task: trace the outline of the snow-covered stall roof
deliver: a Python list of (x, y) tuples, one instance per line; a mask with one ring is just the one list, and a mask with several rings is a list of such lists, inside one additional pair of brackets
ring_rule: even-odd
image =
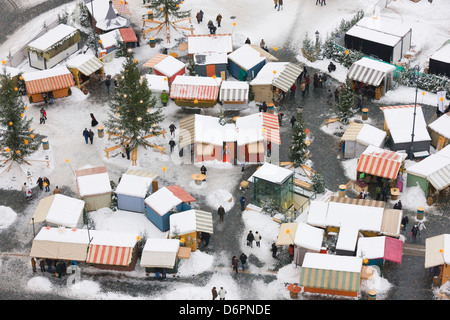
[(161, 239), (149, 238), (146, 242), (142, 252), (140, 263), (141, 267), (158, 268), (173, 268), (176, 262), (177, 256), (178, 251), (180, 247), (180, 240), (176, 239)]
[(359, 230), (380, 232), (381, 230), (384, 208), (365, 206), (334, 202), (329, 202), (325, 223), (326, 226), (343, 227), (353, 227)]
[(442, 47), (431, 56), (431, 59), (439, 61), (446, 63), (450, 63), (450, 44), (448, 44)]
[(106, 31), (130, 26), (130, 20), (126, 18), (122, 17), (117, 14), (117, 11), (114, 7), (112, 1), (106, 0), (93, 0), (93, 13), (92, 11), (91, 4), (86, 5), (90, 13), (94, 15), (94, 19), (96, 20), (96, 27), (101, 30)]
[(227, 54), (233, 51), (232, 40), (232, 34), (203, 34), (201, 35), (188, 35), (187, 39), (188, 41), (188, 54), (193, 54), (216, 53), (223, 53)]
[(406, 173), (411, 174), (425, 178), (439, 191), (445, 188), (450, 185), (450, 144), (437, 153), (433, 154), (419, 162), (415, 163), (411, 166), (406, 168)]
[(100, 41), (101, 39), (101, 44), (104, 49), (106, 49), (116, 45), (118, 42), (119, 41), (123, 41), (123, 40), (119, 31), (119, 30), (116, 29), (99, 35)]
[[(429, 128), (445, 138), (450, 139), (450, 113), (445, 113), (428, 125)], [(450, 53), (449, 51), (449, 55), (450, 57)], [(449, 47), (450, 49), (450, 44)]]
[(152, 183), (158, 176), (156, 173), (148, 172), (140, 170), (129, 170), (122, 175), (120, 182), (115, 190), (116, 194), (120, 194), (142, 198), (146, 198), (145, 197)]
[(194, 55), (194, 60), (196, 65), (201, 65), (220, 64), (226, 64), (228, 60), (227, 53), (199, 53)]
[(206, 101), (216, 100), (218, 96), (220, 83), (220, 79), (211, 77), (183, 76), (178, 75), (174, 80), (171, 87), (170, 97), (173, 99), (187, 99), (208, 100)]
[(22, 70), (18, 68), (8, 66), (4, 65), (1, 68), (0, 75), (2, 75), (6, 72), (7, 75), (12, 78), (22, 73)]
[(77, 69), (82, 73), (87, 76), (88, 76), (95, 72), (103, 67), (103, 62), (93, 55), (91, 54), (79, 54), (75, 56), (68, 60), (66, 64), (67, 68), (72, 68)]
[(401, 264), (402, 260), (403, 248), (403, 241), (391, 237), (383, 236), (378, 236), (374, 237), (362, 237), (358, 239), (357, 252), (357, 256), (366, 259), (381, 259), (394, 262)]
[(41, 199), (33, 215), (33, 220), (29, 223), (37, 223), (45, 221), (50, 224), (72, 228), (80, 227), (83, 221), (83, 216), (85, 201), (60, 194), (57, 194)]
[(45, 51), (54, 45), (63, 40), (74, 35), (74, 34), (78, 32), (78, 29), (64, 24), (61, 24), (56, 27), (50, 30), (40, 37), (28, 44), (28, 47), (41, 51)]
[(324, 230), (320, 228), (313, 227), (305, 223), (299, 222), (295, 233), (294, 244), (301, 247), (314, 251), (319, 252), (321, 248), (324, 234)]
[(302, 268), (306, 268), (321, 269), (341, 271), (350, 272), (360, 273), (362, 268), (362, 259), (358, 257), (344, 256), (327, 254), (315, 253), (308, 252), (306, 253), (303, 261)]
[(299, 223), (297, 222), (294, 222), (290, 223), (281, 223), (280, 227), (276, 242), (276, 245), (279, 246), (294, 244), (294, 240)]
[(34, 94), (43, 92), (47, 92), (71, 87), (75, 85), (72, 73), (64, 66), (43, 70), (23, 73), (22, 77), (24, 78), (27, 94)]
[(162, 92), (164, 89), (168, 94), (169, 92), (169, 86), (167, 77), (153, 74), (146, 74), (145, 76), (147, 80), (147, 84), (149, 88), (152, 92)]
[(349, 124), (349, 125), (341, 138), (341, 141), (355, 141), (367, 146), (372, 145), (379, 147), (382, 145), (387, 135), (385, 131), (377, 128), (369, 124), (362, 124), (353, 122)]
[(282, 184), (289, 178), (294, 175), (294, 171), (269, 163), (265, 162), (260, 168), (256, 170), (253, 174), (247, 181), (253, 182), (254, 178), (256, 178), (274, 183), (278, 184)]
[(213, 229), (212, 214), (209, 212), (198, 210), (191, 209), (183, 212), (172, 214), (170, 217), (170, 235), (173, 236), (188, 234), (194, 232), (204, 232), (212, 234), (213, 233)]
[(446, 264), (450, 264), (450, 234), (443, 234), (428, 238), (425, 241), (425, 268), (429, 268)]
[(380, 107), (383, 112), (386, 124), (394, 143), (400, 143), (411, 142), (411, 136), (413, 123), (414, 111), (416, 109), (415, 125), (414, 130), (414, 141), (431, 141), (431, 138), (428, 132), (426, 123), (421, 106), (417, 105), (415, 109), (413, 105), (401, 105), (397, 106)]
[(223, 81), (220, 87), (220, 92), (219, 99), (226, 102), (231, 101), (247, 101), (249, 93), (249, 85), (247, 82), (239, 81)]
[(79, 196), (82, 197), (110, 193), (112, 190), (108, 173), (106, 167), (97, 167), (95, 168), (91, 168), (76, 170), (75, 172), (77, 181)]
[(340, 227), (338, 237), (336, 244), (336, 250), (342, 250), (350, 252), (354, 252), (356, 250), (356, 246), (359, 232), (358, 227), (351, 225), (344, 224), (344, 225)]
[(313, 200), (315, 201), (311, 201), (308, 211), (307, 219), (307, 223), (313, 226), (322, 227), (327, 227), (326, 223), (326, 219), (328, 210), (328, 206), (329, 202), (327, 202), (319, 200)]
[(383, 18), (377, 17), (364, 17), (355, 24), (358, 26), (396, 36), (401, 37), (405, 36), (409, 32), (411, 31), (411, 28), (400, 23), (396, 20), (384, 17)]
[[(156, 70), (170, 78), (171, 77), (184, 68), (185, 68), (185, 64), (181, 61), (177, 59), (172, 56), (168, 55), (165, 59), (162, 60), (153, 67), (155, 71)], [(181, 76), (177, 76), (175, 80), (179, 78)]]
[(362, 82), (366, 84), (375, 86), (379, 86), (386, 74), (395, 71), (396, 67), (390, 64), (372, 59), (364, 57), (359, 60), (353, 63), (348, 72), (348, 78), (357, 81)]
[(234, 124), (227, 124), (223, 125), (223, 126), (219, 123), (220, 119), (216, 117), (195, 114), (194, 133), (194, 142), (198, 142), (220, 146), (223, 146), (223, 142), (229, 142), (236, 141), (236, 129)]
[(264, 56), (261, 56), (261, 53), (256, 50), (249, 45), (245, 44), (228, 55), (228, 59), (231, 60), (244, 69), (248, 70), (257, 65), (266, 59)]
[(364, 39), (393, 47), (400, 41), (401, 41), (401, 37), (374, 30), (359, 26), (360, 25), (356, 25), (346, 32), (347, 36), (348, 35), (362, 39)]
[(236, 118), (237, 142), (238, 146), (254, 143), (261, 141), (265, 139), (272, 142), (277, 144), (281, 144), (279, 125), (278, 119), (276, 115), (263, 112), (260, 112), (249, 115), (242, 117)]
[(180, 187), (176, 188), (169, 188), (172, 186), (162, 187), (164, 188), (159, 189), (150, 195), (144, 200), (145, 204), (151, 208), (157, 213), (162, 216), (166, 214), (170, 211), (175, 207), (184, 202), (192, 202), (196, 200)]
[(362, 172), (376, 176), (391, 179), (396, 179), (399, 170), (402, 163), (406, 157), (406, 154), (398, 153), (390, 150), (384, 149), (371, 145), (369, 145), (366, 149), (361, 155), (357, 165), (357, 172)]
[(262, 85), (273, 84), (274, 80), (283, 72), (289, 63), (287, 62), (267, 62), (261, 69), (258, 73), (256, 77), (250, 81), (249, 85)]
[(43, 227), (36, 236), (33, 241), (30, 253), (30, 256), (34, 257), (43, 258), (68, 260), (81, 261), (85, 261), (86, 259), (89, 242), (89, 234), (87, 229), (69, 229), (62, 227), (59, 228)]

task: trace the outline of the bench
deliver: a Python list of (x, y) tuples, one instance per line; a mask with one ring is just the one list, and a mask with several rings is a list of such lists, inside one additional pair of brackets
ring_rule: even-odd
[(109, 159), (109, 154), (110, 152), (120, 148), (123, 146), (120, 145), (118, 145), (113, 147), (107, 148), (104, 149), (104, 150), (106, 153), (106, 158)]
[(337, 118), (333, 118), (335, 119), (326, 119), (325, 122), (327, 128), (329, 124), (332, 123), (337, 122), (340, 120)]

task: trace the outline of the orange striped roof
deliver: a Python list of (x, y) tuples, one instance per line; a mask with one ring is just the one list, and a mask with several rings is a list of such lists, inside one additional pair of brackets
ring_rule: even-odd
[(277, 144), (281, 144), (281, 140), (280, 136), (279, 127), (278, 116), (270, 113), (262, 112), (263, 118), (263, 137), (267, 140)]
[(185, 203), (190, 202), (194, 202), (196, 201), (189, 193), (179, 186), (177, 185), (173, 185), (171, 186), (166, 186), (167, 189), (183, 202)]
[(158, 54), (156, 55), (145, 63), (142, 65), (145, 67), (153, 68), (155, 66), (160, 62), (166, 58), (168, 57), (168, 55), (162, 54)]
[(403, 156), (398, 153), (389, 150), (376, 148), (378, 149), (366, 153), (366, 150), (360, 157), (357, 167), (357, 172), (362, 172), (376, 176), (384, 178), (392, 179), (396, 179), (399, 170), (403, 160)]
[(23, 74), (25, 82), (26, 90), (28, 94), (35, 94), (44, 92), (48, 92), (52, 91), (71, 87), (75, 85), (72, 73), (68, 69), (64, 67), (59, 70), (57, 68), (28, 73)]
[(122, 0), (112, 0), (113, 7), (117, 10), (117, 14), (127, 14), (131, 15), (131, 13), (129, 9), (128, 1)]
[(86, 262), (88, 263), (106, 265), (123, 266), (127, 266), (131, 263), (132, 253), (133, 248), (129, 247), (124, 247), (101, 245), (95, 245), (91, 244), (89, 249), (89, 253)]

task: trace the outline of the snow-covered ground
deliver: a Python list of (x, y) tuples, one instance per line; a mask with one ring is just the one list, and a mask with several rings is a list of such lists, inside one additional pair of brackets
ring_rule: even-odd
[[(38, 124), (40, 103), (30, 105), (26, 112), (26, 117), (34, 119), (32, 127), (39, 133), (48, 136), (50, 148), (47, 152), (41, 149), (32, 156), (33, 160), (45, 160), (47, 156), (50, 163), (36, 161), (30, 166), (13, 166), (9, 172), (1, 170), (0, 189), (19, 189), (27, 179), (27, 171), (32, 175), (28, 183), (34, 186), (38, 176), (48, 176), (52, 186), (61, 185), (68, 186), (76, 193), (74, 170), (87, 166), (107, 165), (111, 180), (117, 182), (122, 173), (131, 167), (131, 163), (119, 155), (106, 159), (104, 149), (113, 145), (106, 136), (101, 139), (96, 136), (93, 145), (85, 144), (82, 134), (83, 129), (91, 127), (89, 114), (93, 112), (101, 126), (107, 118), (108, 105), (104, 103), (95, 103), (76, 88), (72, 88), (72, 96), (55, 100), (55, 104), (47, 108), (48, 118), (46, 124)], [(198, 25), (194, 17), (192, 21), (196, 34), (207, 33), (206, 23), (220, 13), (223, 17), (222, 26), (216, 33), (232, 33), (234, 46), (239, 47), (248, 36), (256, 45), (263, 38), (270, 49), (282, 45), (287, 39), (299, 49), (305, 33), (312, 35), (317, 29), (323, 36), (339, 25), (341, 19), (350, 19), (360, 8), (370, 15), (377, 0), (351, 0), (329, 1), (326, 7), (316, 6), (314, 1), (286, 1), (283, 10), (275, 11), (271, 0), (248, 0), (244, 1), (228, 0), (187, 0), (183, 5), (183, 9), (191, 9), (193, 17), (201, 8), (205, 13), (204, 23)], [(203, 196), (211, 207), (217, 207), (221, 204), (230, 208), (236, 201), (229, 192), (240, 182), (240, 167), (219, 168), (220, 164), (208, 163), (208, 182), (202, 189), (191, 182), (191, 174), (200, 170), (198, 165), (184, 164), (185, 159), (180, 159), (177, 152), (161, 155), (160, 151), (139, 149), (138, 154), (137, 168), (151, 168), (167, 184), (178, 184), (191, 193)], [(414, 63), (425, 65), (429, 57), (449, 37), (448, 16), (450, 1), (436, 0), (431, 4), (427, 1), (415, 3), (409, 0), (396, 0), (379, 13), (379, 19), (386, 17), (396, 18), (413, 29)], [(216, 271), (206, 286), (179, 284), (176, 290), (170, 290), (141, 298), (162, 299), (210, 299), (212, 286), (224, 286), (228, 292), (227, 299), (246, 299), (239, 289), (239, 282), (229, 273), (214, 269), (218, 262), (228, 261), (229, 257), (223, 257), (219, 253), (211, 255), (198, 251), (192, 254), (191, 259), (182, 263), (178, 275), (184, 278), (205, 271)], [(141, 215), (102, 209), (91, 214), (97, 229), (124, 231), (124, 220), (128, 229), (145, 233), (151, 237), (161, 237), (160, 231)], [(264, 271), (250, 265), (252, 273), (264, 272), (274, 266), (274, 261), (270, 254), (269, 246), (276, 237), (279, 225), (265, 215), (253, 212), (243, 212), (244, 230), (258, 230), (264, 237), (260, 248), (251, 250), (264, 264)], [(28, 43), (44, 23), (51, 23), (59, 13), (72, 11), (77, 1), (71, 1), (66, 4), (36, 17), (14, 33), (0, 48), (0, 58), (4, 59)], [(262, 299), (289, 299), (286, 283), (298, 282), (300, 269), (294, 265), (289, 265), (278, 271), (277, 280), (268, 284), (258, 280), (253, 285), (255, 295)], [(75, 286), (60, 293), (69, 297), (87, 299), (127, 299), (129, 296), (103, 292), (97, 282), (85, 280)], [(411, 88), (401, 87), (383, 97), (382, 103), (391, 101), (410, 103)], [(46, 278), (37, 276), (28, 281), (27, 290), (45, 292), (53, 290), (52, 285)], [(161, 50), (160, 44), (151, 49), (147, 44), (133, 50), (136, 57), (142, 64)], [(0, 232), (17, 221), (17, 214), (7, 207), (0, 207)], [(380, 296), (390, 288), (390, 283), (376, 275), (372, 281), (364, 284), (362, 290), (375, 289)], [(147, 13), (140, 0), (129, 0), (133, 23), (142, 26), (141, 15)], [(404, 205), (416, 208), (419, 204), (424, 206), (424, 199), (417, 195), (417, 190), (412, 189), (404, 193)], [(161, 126), (166, 129), (174, 119), (178, 108), (171, 100), (164, 110), (165, 119)], [(106, 73), (113, 75), (120, 71), (123, 59), (116, 59), (104, 65)], [(426, 92), (418, 103), (435, 105), (437, 96)], [(320, 61), (313, 64), (306, 61), (299, 54), (298, 59), (324, 71), (329, 61)], [(332, 76), (341, 81), (345, 80), (346, 69), (339, 66)], [(168, 148), (168, 136), (155, 138), (154, 143)], [(348, 173), (352, 173), (356, 164), (354, 160), (343, 161)], [(25, 229), (33, 212), (31, 208), (20, 221)], [(30, 7), (39, 1), (33, 0), (23, 0), (21, 6)], [(253, 104), (241, 114), (250, 114), (258, 110)], [(218, 106), (205, 111), (205, 114), (218, 115)], [(146, 273), (138, 266), (132, 275), (139, 277)], [(32, 71), (25, 60), (21, 67), (23, 71)], [(242, 251), (248, 254), (250, 249), (243, 246)], [(331, 133), (335, 129), (332, 123), (328, 129)], [(195, 203), (195, 207), (202, 208), (202, 203)], [(246, 234), (241, 234), (242, 242)]]

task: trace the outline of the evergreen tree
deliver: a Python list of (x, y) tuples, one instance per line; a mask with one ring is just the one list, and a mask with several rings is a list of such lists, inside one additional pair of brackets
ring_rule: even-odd
[(115, 91), (115, 94), (109, 104), (108, 120), (105, 125), (109, 131), (119, 134), (119, 136), (114, 137), (114, 140), (123, 143), (129, 138), (128, 142), (130, 149), (140, 146), (146, 147), (152, 145), (144, 137), (150, 134), (158, 132), (161, 129), (158, 124), (163, 120), (162, 110), (155, 106), (156, 100), (148, 86), (147, 81), (138, 68), (131, 49), (129, 49), (121, 72), (118, 77), (119, 84)]
[(190, 10), (186, 11), (180, 11), (180, 5), (183, 0), (152, 0), (149, 5), (149, 8), (153, 9), (153, 14), (156, 19), (162, 19), (165, 23), (168, 28), (168, 26), (170, 21), (175, 17), (175, 20), (190, 17)]
[(319, 194), (324, 192), (326, 187), (325, 181), (322, 175), (316, 172), (312, 177), (312, 186), (314, 191)]
[(290, 149), (290, 153), (289, 158), (293, 162), (295, 167), (298, 167), (306, 162), (307, 158), (306, 156), (308, 152), (306, 142), (305, 144), (306, 136), (303, 119), (302, 117), (302, 113), (298, 113), (297, 120), (294, 125), (293, 129), (292, 144)]
[(313, 62), (317, 60), (320, 52), (320, 44), (317, 46), (313, 43), (308, 34), (307, 32), (304, 39), (302, 42), (302, 55), (310, 61)]
[(24, 114), (27, 108), (24, 103), (17, 87), (16, 88), (10, 76), (7, 72), (5, 67), (2, 72), (0, 83), (0, 126), (4, 128), (3, 133), (0, 137), (0, 144), (5, 147), (0, 151), (5, 158), (20, 164), (26, 161), (26, 157), (33, 153), (38, 149), (40, 144), (37, 138), (35, 139), (36, 133), (30, 128), (32, 119), (27, 119)]
[(336, 105), (336, 113), (340, 120), (343, 125), (347, 124), (350, 118), (356, 113), (355, 104), (355, 94), (352, 89), (351, 80), (347, 79), (343, 87), (340, 92), (339, 97), (339, 101)]
[(116, 57), (126, 57), (127, 55), (127, 50), (125, 42), (120, 38), (118, 34), (116, 36)]

